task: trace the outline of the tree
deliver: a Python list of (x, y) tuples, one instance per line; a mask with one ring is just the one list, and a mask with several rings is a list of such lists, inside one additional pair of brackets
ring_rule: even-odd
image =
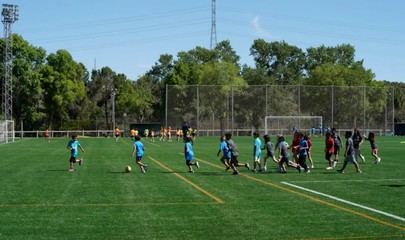
[(47, 125), (51, 128), (56, 128), (60, 126), (62, 122), (78, 116), (77, 111), (78, 106), (86, 96), (85, 85), (86, 80), (85, 78), (86, 74), (83, 65), (77, 63), (73, 60), (71, 55), (65, 50), (59, 50), (55, 53), (49, 55), (46, 59), (47, 63), (41, 70), (41, 85), (43, 90), (43, 94), (45, 111), (47, 114)]
[(275, 80), (275, 84), (282, 85), (298, 84), (301, 80), (304, 75), (305, 57), (304, 52), (299, 48), (295, 46), (290, 45), (283, 41), (281, 42), (267, 42), (262, 39), (256, 39), (250, 49), (251, 54), (254, 59), (256, 64), (256, 68), (266, 70), (268, 75)]

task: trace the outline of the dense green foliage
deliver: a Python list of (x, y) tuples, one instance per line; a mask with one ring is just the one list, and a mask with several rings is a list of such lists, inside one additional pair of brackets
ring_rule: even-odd
[[(146, 151), (144, 160), (149, 166), (148, 174), (142, 175), (131, 158), (131, 140), (122, 138), (116, 143), (113, 138), (78, 138), (86, 152), (80, 155), (85, 159), (85, 165), (77, 166), (77, 172), (71, 173), (67, 172), (69, 151), (65, 148), (68, 138), (52, 139), (50, 143), (42, 139), (27, 139), (14, 143), (0, 146), (0, 175), (0, 239), (15, 240), (68, 239), (205, 239), (387, 239), (404, 239), (405, 222), (317, 195), (292, 188), (280, 182), (287, 182), (399, 216), (405, 217), (405, 209), (402, 202), (405, 197), (404, 186), (403, 144), (404, 138), (394, 137), (377, 137), (382, 159), (380, 166), (372, 162), (368, 144), (363, 145), (362, 150), (366, 157), (366, 163), (360, 164), (363, 174), (356, 174), (353, 165), (348, 165), (345, 174), (325, 170), (324, 150), (324, 138), (313, 137), (313, 156), (315, 167), (310, 174), (299, 173), (294, 169), (289, 169), (287, 174), (276, 173), (274, 163), (269, 163), (270, 173), (254, 174), (241, 167), (241, 176), (232, 176), (230, 172), (225, 172), (216, 154), (218, 145), (218, 137), (200, 137), (194, 144), (195, 155), (200, 161), (201, 168), (189, 175), (182, 154), (183, 144), (175, 142), (161, 142), (151, 143), (143, 138)], [(241, 153), (240, 161), (251, 161), (252, 137), (234, 137)], [(206, 194), (193, 187), (191, 182), (224, 202), (220, 204)], [(124, 169), (130, 163), (134, 172), (125, 175)], [(166, 165), (170, 170), (160, 167), (157, 162)], [(177, 176), (185, 178), (187, 182)]]
[[(162, 54), (155, 64), (144, 74), (137, 79), (130, 79), (106, 66), (91, 72), (80, 63), (74, 60), (68, 51), (62, 50), (48, 54), (40, 47), (33, 46), (18, 35), (13, 35), (13, 44), (14, 64), (13, 68), (14, 82), (14, 118), (18, 127), (22, 121), (26, 130), (46, 128), (59, 129), (81, 128), (85, 129), (112, 128), (111, 110), (112, 95), (115, 94), (116, 106), (116, 117), (122, 123), (129, 120), (133, 122), (159, 122), (163, 120), (165, 101), (165, 85), (222, 85), (215, 94), (226, 95), (230, 90), (229, 86), (264, 85), (290, 85), (294, 84), (311, 85), (360, 86), (382, 86), (391, 84), (375, 80), (372, 70), (364, 68), (362, 61), (355, 60), (355, 47), (346, 44), (333, 47), (322, 46), (309, 48), (305, 51), (285, 42), (267, 42), (262, 39), (255, 40), (249, 49), (256, 65), (252, 67), (240, 63), (240, 58), (234, 50), (229, 41), (222, 41), (212, 50), (201, 47), (179, 52), (176, 56)], [(215, 109), (211, 106), (219, 104), (213, 101), (206, 104), (201, 114), (221, 115), (221, 109)], [(378, 108), (386, 105), (386, 92), (382, 91), (377, 102), (369, 103), (370, 108)], [(403, 106), (404, 91), (400, 90), (395, 93), (397, 100), (394, 105), (399, 108)], [(396, 121), (405, 120), (405, 108), (400, 108)], [(255, 112), (249, 112), (246, 117), (251, 118), (254, 126)], [(0, 50), (3, 51), (3, 40), (0, 40)], [(1, 65), (0, 74), (3, 70)]]

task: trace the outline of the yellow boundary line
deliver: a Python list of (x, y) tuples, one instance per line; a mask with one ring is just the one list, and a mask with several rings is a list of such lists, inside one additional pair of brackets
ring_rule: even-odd
[[(242, 176), (251, 180), (261, 183), (265, 185), (271, 186), (280, 190), (287, 192), (292, 193), (311, 200), (320, 204), (339, 209), (350, 213), (367, 219), (374, 222), (387, 226), (398, 229), (404, 231), (405, 231), (405, 227), (401, 226), (388, 222), (379, 219), (371, 216), (367, 214), (363, 213), (332, 203), (326, 201), (316, 197), (300, 192), (281, 186), (277, 184), (254, 177), (244, 174), (241, 173), (240, 176)], [(197, 160), (205, 163), (206, 164), (216, 168), (223, 169), (223, 168), (217, 165), (201, 159), (196, 158)]]
[(210, 193), (204, 189), (197, 185), (181, 175), (177, 173), (173, 170), (167, 166), (161, 163), (155, 159), (149, 156), (150, 161), (151, 160), (162, 168), (168, 171), (173, 173), (173, 175), (187, 183), (205, 195), (209, 197), (219, 204), (223, 204), (224, 202), (223, 200)]
[(62, 204), (64, 203), (58, 204), (22, 204), (0, 204), (0, 209), (3, 208), (38, 208), (42, 207), (46, 208), (53, 207), (126, 207), (149, 206), (159, 206), (182, 205), (210, 205), (215, 204), (217, 203), (209, 202), (161, 202), (143, 203), (139, 202), (141, 203), (105, 203), (83, 204)]

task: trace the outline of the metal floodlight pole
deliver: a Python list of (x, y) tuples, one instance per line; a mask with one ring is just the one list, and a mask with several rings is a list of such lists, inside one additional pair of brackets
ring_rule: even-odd
[(3, 58), (4, 70), (4, 75), (2, 83), (2, 108), (3, 116), (5, 120), (12, 120), (12, 110), (13, 106), (12, 101), (12, 56), (12, 31), (11, 27), (13, 23), (17, 21), (19, 17), (18, 10), (18, 6), (10, 4), (2, 4), (2, 21), (4, 28), (4, 54)]
[(216, 0), (212, 0), (212, 8), (211, 25), (211, 34), (210, 45), (210, 49), (213, 49), (217, 44), (216, 24)]

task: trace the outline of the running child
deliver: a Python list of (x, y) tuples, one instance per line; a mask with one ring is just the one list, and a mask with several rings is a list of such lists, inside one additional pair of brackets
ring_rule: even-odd
[(239, 162), (238, 160), (239, 152), (236, 144), (232, 139), (232, 134), (230, 133), (226, 133), (225, 136), (226, 142), (231, 154), (231, 158), (230, 165), (233, 170), (234, 170), (233, 174), (236, 175), (238, 175), (239, 174), (238, 167), (242, 167), (243, 166), (250, 170), (250, 166), (249, 163), (245, 163), (245, 164)]
[(371, 149), (371, 153), (372, 155), (375, 159), (375, 164), (376, 164), (380, 163), (381, 159), (378, 154), (378, 148), (376, 143), (375, 142), (375, 134), (372, 132), (370, 132), (368, 136), (369, 137), (364, 136), (364, 139), (369, 141), (370, 143)]
[(307, 155), (308, 153), (308, 160), (309, 160), (311, 164), (310, 168), (314, 169), (312, 168), (314, 168), (314, 163), (312, 157), (312, 142), (311, 137), (307, 136), (308, 148)]
[(136, 140), (135, 139), (136, 133), (135, 135), (135, 131), (136, 130), (132, 129), (130, 131), (130, 136), (132, 141)]
[(306, 159), (308, 154), (308, 148), (309, 150), (308, 143), (308, 139), (307, 135), (300, 133), (300, 139), (299, 152), (298, 163), (300, 167), (304, 168), (305, 172), (308, 173), (310, 172), (306, 163)]
[(336, 132), (336, 128), (332, 128), (331, 133), (332, 137), (334, 141), (334, 154), (333, 152), (334, 158), (334, 163), (336, 166), (336, 164), (339, 160), (339, 155), (341, 143), (341, 139), (340, 137)]
[(356, 169), (357, 173), (361, 173), (361, 171), (358, 163), (355, 158), (354, 142), (353, 141), (352, 137), (352, 133), (351, 131), (347, 131), (345, 134), (346, 142), (346, 147), (344, 157), (345, 155), (345, 160), (343, 165), (341, 169), (337, 170), (339, 171), (337, 172), (344, 173), (344, 169), (346, 168), (348, 162), (349, 162), (353, 163)]
[[(253, 172), (261, 171), (261, 148), (262, 144), (260, 139), (259, 137), (259, 133), (255, 132), (254, 132), (253, 136), (254, 140), (253, 145)], [(258, 170), (257, 168), (258, 166)]]
[(283, 173), (287, 173), (285, 165), (295, 168), (300, 172), (300, 166), (294, 162), (289, 160), (289, 155), (288, 150), (289, 146), (287, 142), (285, 140), (284, 136), (280, 135), (279, 137), (278, 135), (278, 142), (277, 147), (279, 150), (279, 164), (280, 172)]
[(263, 162), (263, 171), (267, 172), (267, 159), (270, 158), (277, 164), (278, 164), (278, 160), (276, 158), (274, 154), (273, 145), (273, 144), (270, 139), (270, 136), (266, 134), (263, 138), (264, 138), (264, 144), (265, 142), (264, 149), (265, 151), (266, 149), (266, 155)]
[(180, 129), (178, 127), (176, 130), (176, 141), (179, 142), (180, 141), (181, 133)]
[(77, 139), (77, 135), (72, 135), (71, 140), (68, 142), (67, 147), (70, 151), (69, 166), (69, 172), (73, 172), (74, 170), (74, 164), (78, 162), (80, 166), (84, 163), (83, 159), (79, 159), (78, 156), (78, 151), (79, 147), (80, 149), (84, 154), (84, 150), (82, 147), (80, 143)]
[(115, 137), (116, 142), (118, 142), (121, 132), (119, 128), (117, 126), (114, 131)]
[(328, 162), (328, 168), (327, 166), (326, 170), (332, 170), (334, 167), (334, 161), (332, 160), (332, 156), (334, 152), (334, 142), (332, 136), (330, 132), (327, 132), (325, 136), (325, 158)]
[(358, 163), (359, 163), (358, 158), (360, 158), (364, 164), (366, 162), (365, 158), (361, 153), (360, 147), (363, 142), (363, 139), (361, 135), (359, 130), (356, 128), (355, 127), (352, 137), (354, 149), (354, 152), (355, 158), (357, 162)]
[(136, 164), (139, 166), (142, 173), (145, 174), (147, 170), (147, 165), (142, 162), (142, 159), (144, 155), (144, 151), (145, 151), (143, 143), (139, 140), (141, 140), (141, 137), (137, 135), (135, 136), (135, 140), (133, 144), (133, 150), (132, 155), (135, 159)]
[(200, 167), (198, 161), (193, 161), (194, 154), (193, 149), (191, 137), (186, 137), (185, 140), (184, 153), (187, 167), (188, 167), (190, 173), (193, 173), (194, 171), (192, 166), (196, 166), (197, 170)]
[(231, 153), (229, 150), (228, 146), (226, 142), (225, 136), (221, 136), (220, 139), (219, 149), (217, 153), (217, 157), (222, 151), (223, 155), (220, 160), (224, 165), (226, 167), (225, 170), (227, 171), (230, 167)]

